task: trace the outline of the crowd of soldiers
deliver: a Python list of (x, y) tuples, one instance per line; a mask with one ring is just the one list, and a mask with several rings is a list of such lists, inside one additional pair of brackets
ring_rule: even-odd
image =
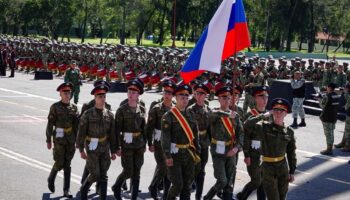
[[(183, 49), (133, 47), (121, 45), (100, 45), (61, 43), (53, 41), (3, 37), (0, 40), (1, 51), (13, 52), (15, 60), (12, 68), (29, 72), (38, 70), (55, 72), (58, 76), (64, 75), (65, 82), (57, 88), (62, 99), (50, 108), (49, 119), (46, 133), (48, 150), (53, 147), (55, 163), (48, 179), (48, 186), (51, 192), (55, 191), (54, 181), (58, 171), (64, 169), (64, 197), (73, 197), (69, 194), (70, 182), (70, 163), (74, 155), (76, 145), (80, 152), (80, 157), (87, 160), (81, 187), (81, 199), (86, 199), (91, 185), (96, 181), (101, 200), (106, 198), (107, 184), (107, 172), (112, 160), (120, 156), (123, 169), (112, 188), (115, 199), (121, 199), (123, 185), (127, 179), (131, 179), (131, 198), (136, 199), (139, 191), (140, 173), (144, 161), (143, 157), (147, 145), (154, 154), (157, 165), (149, 188), (150, 196), (154, 199), (159, 199), (159, 190), (163, 190), (163, 199), (190, 199), (191, 188), (195, 185), (197, 200), (202, 198), (206, 164), (210, 153), (213, 161), (214, 175), (217, 181), (202, 199), (211, 199), (216, 195), (226, 200), (232, 198), (239, 152), (244, 151), (244, 160), (251, 180), (237, 196), (238, 199), (247, 199), (254, 190), (258, 190), (258, 199), (285, 199), (288, 189), (288, 183), (294, 181), (294, 173), (296, 165), (294, 130), (284, 124), (284, 118), (292, 108), (286, 99), (273, 99), (271, 106), (272, 110), (267, 112), (266, 107), (269, 91), (268, 86), (276, 79), (291, 79), (297, 71), (302, 74), (303, 79), (313, 81), (315, 85), (322, 88), (331, 84), (345, 88), (348, 78), (348, 65), (345, 61), (342, 65), (335, 60), (325, 62), (296, 58), (288, 61), (284, 56), (276, 60), (271, 56), (261, 59), (258, 55), (248, 58), (244, 55), (229, 58), (223, 62), (220, 74), (206, 72), (188, 85), (182, 83), (178, 72), (190, 53)], [(108, 82), (113, 80), (127, 82), (127, 99), (121, 103), (114, 117), (109, 106), (106, 102), (106, 94), (110, 88)], [(97, 80), (91, 93), (95, 99), (84, 105), (80, 115), (75, 104), (69, 103), (72, 97), (77, 104), (82, 79)], [(151, 104), (146, 120), (146, 106), (139, 97), (146, 90), (156, 86), (159, 92), (163, 92), (163, 98)], [(210, 109), (208, 103), (216, 95), (220, 104), (220, 108)], [(242, 109), (236, 105), (245, 90), (245, 99)], [(193, 99), (189, 99), (193, 92)]]
[[(62, 99), (51, 106), (49, 114), (46, 135), (47, 149), (51, 149), (53, 144), (53, 153), (55, 162), (48, 178), (48, 187), (51, 192), (55, 192), (55, 181), (58, 171), (64, 169), (64, 197), (73, 198), (69, 192), (70, 184), (71, 161), (76, 147), (80, 150), (80, 157), (86, 160), (86, 165), (80, 190), (80, 199), (87, 199), (90, 187), (94, 182), (98, 183), (97, 190), (101, 199), (106, 199), (107, 189), (107, 172), (112, 161), (121, 156), (122, 171), (112, 187), (115, 199), (122, 199), (122, 187), (127, 179), (131, 179), (131, 199), (137, 199), (138, 195), (141, 176), (140, 172), (144, 162), (144, 154), (148, 145), (149, 152), (153, 152), (157, 163), (153, 178), (148, 189), (150, 196), (154, 199), (160, 198), (173, 200), (179, 197), (184, 200), (189, 200), (193, 184), (196, 189), (195, 199), (211, 199), (216, 195), (225, 200), (232, 200), (239, 152), (243, 151), (252, 183), (237, 195), (237, 199), (246, 199), (255, 189), (260, 188), (264, 199), (285, 199), (288, 189), (288, 183), (294, 181), (294, 174), (296, 167), (296, 148), (293, 130), (284, 125), (284, 118), (291, 110), (291, 106), (287, 100), (279, 98), (273, 100), (271, 112), (266, 110), (268, 87), (264, 86), (253, 86), (251, 93), (255, 106), (245, 113), (237, 104), (244, 89), (237, 85), (226, 84), (214, 91), (220, 104), (218, 108), (211, 109), (208, 105), (209, 88), (203, 82), (197, 82), (190, 85), (181, 82), (177, 84), (171, 79), (162, 80), (162, 98), (152, 103), (146, 119), (146, 104), (139, 98), (144, 92), (145, 84), (138, 78), (127, 81), (127, 99), (122, 102), (113, 116), (110, 105), (106, 103), (106, 94), (110, 87), (108, 82), (102, 81), (95, 82), (91, 95), (95, 96), (92, 101), (84, 105), (80, 115), (75, 104), (69, 103), (73, 89), (73, 84), (69, 82), (62, 83), (57, 89)], [(216, 182), (209, 190), (206, 195), (202, 197), (206, 164), (210, 153), (213, 161), (214, 175)], [(160, 196), (159, 190), (163, 190), (164, 195)], [(262, 158), (263, 165), (259, 165)]]

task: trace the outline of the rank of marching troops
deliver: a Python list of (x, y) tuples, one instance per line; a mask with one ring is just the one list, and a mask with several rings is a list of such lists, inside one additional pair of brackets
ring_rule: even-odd
[[(56, 192), (55, 179), (59, 171), (63, 169), (64, 173), (64, 181), (63, 192), (64, 197), (72, 198), (70, 191), (70, 184), (71, 162), (75, 153), (75, 148), (79, 149), (80, 157), (86, 161), (80, 192), (80, 199), (87, 199), (92, 184), (97, 182), (97, 188), (100, 199), (106, 199), (108, 178), (107, 173), (112, 161), (120, 157), (122, 168), (112, 187), (113, 194), (116, 199), (122, 199), (123, 195), (122, 188), (126, 180), (130, 178), (131, 190), (131, 199), (137, 199), (139, 192), (139, 186), (142, 178), (141, 169), (144, 163), (144, 154), (147, 149), (154, 154), (156, 166), (153, 178), (150, 182), (148, 189), (152, 199), (177, 199), (191, 199), (191, 190), (194, 184), (196, 189), (195, 199), (212, 199), (216, 194), (225, 200), (232, 199), (236, 174), (236, 167), (239, 153), (243, 152), (245, 161), (251, 180), (238, 195), (238, 199), (247, 199), (251, 192), (258, 189), (258, 199), (285, 199), (288, 189), (288, 183), (294, 180), (294, 173), (296, 166), (295, 143), (294, 134), (292, 129), (284, 125), (284, 118), (291, 109), (289, 102), (283, 99), (275, 99), (272, 104), (272, 110), (267, 112), (266, 107), (269, 88), (265, 85), (249, 86), (254, 105), (245, 113), (237, 104), (243, 91), (239, 84), (232, 87), (232, 83), (225, 84), (215, 90), (220, 106), (213, 109), (209, 108), (207, 99), (211, 91), (209, 84), (198, 81), (186, 85), (181, 81), (176, 84), (172, 79), (166, 79), (162, 81), (162, 89), (163, 95), (161, 99), (153, 102), (146, 120), (146, 108), (140, 97), (146, 87), (138, 77), (127, 82), (127, 98), (122, 102), (114, 115), (111, 111), (111, 106), (106, 103), (109, 86), (108, 82), (102, 81), (95, 82), (92, 92), (93, 99), (84, 105), (80, 115), (75, 104), (70, 102), (75, 86), (69, 82), (63, 83), (57, 87), (61, 100), (51, 106), (49, 114), (46, 135), (47, 149), (53, 148), (53, 158), (55, 162), (47, 180), (49, 191)], [(203, 194), (203, 187), (207, 178), (213, 176), (216, 180), (215, 184), (209, 186), (210, 190)], [(210, 154), (212, 159), (214, 174), (206, 174), (205, 169)]]

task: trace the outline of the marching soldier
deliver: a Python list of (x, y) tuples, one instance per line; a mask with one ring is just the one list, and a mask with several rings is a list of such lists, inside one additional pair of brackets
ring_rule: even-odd
[(216, 91), (220, 105), (220, 108), (212, 112), (209, 116), (208, 124), (210, 124), (211, 142), (211, 146), (210, 151), (212, 156), (214, 171), (214, 175), (217, 180), (215, 184), (204, 197), (204, 200), (208, 200), (212, 199), (215, 194), (223, 190), (223, 200), (231, 200), (233, 191), (232, 184), (232, 176), (235, 170), (236, 156), (243, 143), (243, 129), (242, 124), (237, 113), (230, 111), (229, 107), (231, 98), (233, 91), (231, 87), (225, 86)]
[(82, 200), (86, 200), (90, 186), (95, 182), (98, 182), (100, 187), (100, 199), (106, 199), (107, 189), (107, 172), (111, 163), (111, 159), (115, 161), (116, 155), (116, 144), (115, 127), (113, 113), (105, 108), (105, 104), (106, 98), (106, 94), (110, 88), (102, 84), (95, 87), (90, 93), (95, 96), (95, 106), (84, 112), (80, 120), (78, 135), (77, 140), (77, 145), (79, 149), (81, 158), (86, 159), (86, 163), (90, 174), (85, 180), (80, 189)]
[(54, 183), (58, 172), (62, 169), (64, 170), (64, 183), (63, 190), (64, 194), (63, 196), (68, 198), (72, 198), (72, 195), (69, 194), (70, 185), (71, 167), (71, 161), (73, 158), (75, 151), (75, 141), (77, 132), (78, 124), (78, 110), (76, 105), (70, 103), (70, 98), (71, 92), (73, 87), (71, 83), (64, 83), (59, 85), (57, 89), (60, 93), (61, 101), (55, 103), (50, 107), (50, 111), (48, 117), (48, 122), (46, 130), (46, 138), (47, 148), (50, 149), (52, 148), (52, 137), (54, 142), (53, 151), (53, 155), (55, 162), (48, 178), (48, 187), (51, 192), (55, 192), (55, 187)]
[(176, 100), (176, 106), (171, 109), (163, 116), (161, 124), (162, 128), (161, 143), (163, 151), (165, 156), (167, 168), (168, 176), (171, 182), (171, 186), (168, 193), (167, 200), (175, 200), (180, 193), (180, 199), (188, 200), (190, 199), (191, 185), (195, 177), (194, 170), (195, 164), (200, 162), (200, 159), (198, 155), (200, 151), (200, 147), (198, 141), (198, 136), (197, 125), (194, 116), (186, 109), (189, 99), (189, 95), (193, 92), (190, 86), (186, 84), (176, 86), (174, 93)]
[(149, 114), (146, 133), (147, 131), (149, 150), (154, 153), (154, 155), (157, 165), (154, 174), (153, 178), (149, 187), (148, 187), (150, 194), (153, 199), (157, 199), (157, 193), (158, 185), (163, 182), (165, 186), (164, 188), (163, 199), (166, 199), (169, 187), (170, 187), (170, 182), (167, 177), (167, 170), (163, 151), (161, 147), (160, 139), (162, 134), (161, 129), (161, 119), (163, 115), (173, 107), (172, 99), (173, 97), (173, 93), (177, 85), (171, 80), (167, 80), (162, 83), (163, 95), (162, 102), (157, 103), (150, 109)]
[[(288, 183), (294, 181), (294, 174), (296, 167), (296, 152), (295, 154), (296, 147), (293, 129), (285, 126), (284, 119), (288, 112), (290, 112), (290, 105), (288, 101), (280, 98), (277, 98), (272, 101), (272, 111), (252, 116), (245, 122), (245, 127), (255, 127), (254, 132), (261, 138), (261, 152), (263, 163), (262, 162), (263, 183), (263, 187), (268, 200), (285, 200), (288, 190)], [(270, 122), (266, 121), (272, 114), (273, 121)]]
[(120, 106), (117, 111), (115, 116), (117, 141), (117, 155), (122, 157), (121, 158), (123, 170), (116, 180), (116, 181), (112, 188), (116, 199), (121, 199), (121, 187), (126, 179), (131, 178), (132, 190), (132, 194), (131, 199), (136, 200), (138, 196), (140, 179), (140, 174), (141, 168), (144, 162), (144, 153), (146, 149), (146, 145), (147, 137), (145, 131), (145, 109), (138, 101), (139, 96), (143, 94), (143, 84), (136, 79), (128, 81), (127, 85), (128, 93), (128, 102)]
[(76, 64), (74, 60), (70, 65), (70, 68), (66, 71), (65, 76), (64, 78), (65, 82), (71, 82), (73, 85), (73, 89), (71, 99), (74, 95), (74, 103), (77, 104), (79, 99), (80, 88), (81, 84), (81, 76), (79, 68), (76, 68)]
[(210, 111), (210, 107), (204, 103), (210, 91), (208, 87), (202, 83), (198, 83), (198, 84), (194, 86), (194, 98), (196, 99), (196, 103), (189, 107), (188, 110), (193, 113), (198, 126), (198, 130), (199, 142), (201, 149), (200, 154), (201, 162), (195, 166), (195, 172), (196, 178), (195, 176), (196, 192), (196, 200), (200, 200), (202, 196), (204, 182), (205, 176), (205, 167), (208, 161), (208, 155), (209, 151), (208, 148), (210, 144), (209, 138), (210, 132), (210, 128), (208, 125), (208, 118)]
[[(247, 166), (247, 170), (249, 175), (251, 179), (250, 182), (245, 185), (242, 191), (237, 194), (237, 199), (242, 200), (246, 200), (253, 191), (257, 189), (257, 199), (262, 200), (266, 199), (264, 191), (262, 185), (262, 174), (260, 164), (261, 160), (260, 159), (261, 154), (260, 150), (261, 144), (261, 140), (260, 135), (255, 135), (255, 126), (247, 126), (244, 123), (244, 143), (243, 147), (244, 157), (245, 157), (244, 161)], [(258, 86), (253, 89), (253, 95), (255, 103), (255, 108), (251, 109), (248, 113), (246, 113), (245, 118), (248, 122), (251, 116), (256, 116), (262, 113), (266, 113), (266, 107), (268, 99), (268, 87), (264, 86)]]
[[(81, 111), (80, 118), (84, 113), (84, 112), (88, 110), (89, 109), (94, 107), (96, 102), (94, 97), (90, 102), (86, 103), (83, 104)], [(81, 184), (83, 184), (85, 180), (88, 176), (89, 174), (88, 167), (86, 164), (85, 166), (82, 177), (81, 182)], [(110, 86), (111, 85), (107, 82), (103, 81), (97, 81), (94, 83), (94, 87), (101, 86), (99, 85), (104, 85), (109, 88)], [(106, 102), (105, 101), (105, 106), (107, 110), (111, 111), (111, 105)], [(96, 187), (97, 193), (99, 187), (98, 183), (96, 183)]]
[(340, 95), (339, 95), (334, 91), (336, 87), (337, 86), (333, 83), (329, 83), (327, 87), (327, 94), (322, 96), (322, 97), (319, 101), (321, 109), (322, 107), (322, 112), (320, 116), (326, 138), (327, 148), (319, 153), (326, 155), (331, 155), (333, 154), (334, 132), (335, 126), (337, 119), (337, 114), (339, 103)]

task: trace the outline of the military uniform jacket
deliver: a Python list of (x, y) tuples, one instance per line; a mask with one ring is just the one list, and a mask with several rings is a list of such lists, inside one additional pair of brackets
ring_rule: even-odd
[(202, 106), (196, 105), (198, 104), (194, 104), (187, 109), (194, 114), (192, 115), (194, 116), (198, 126), (199, 143), (202, 149), (205, 149), (209, 147), (210, 142), (209, 138), (210, 132), (210, 127), (208, 123), (209, 113), (211, 112), (210, 108), (206, 105)]
[(161, 120), (163, 116), (170, 108), (166, 107), (163, 103), (157, 103), (150, 109), (148, 117), (146, 132), (147, 133), (148, 143), (149, 146), (154, 145), (161, 146), (160, 139), (161, 138), (156, 138), (156, 131), (161, 131)]
[(114, 117), (112, 112), (104, 108), (103, 110), (97, 109), (96, 106), (85, 111), (82, 116), (80, 120), (78, 133), (77, 142), (80, 152), (82, 152), (85, 146), (87, 152), (89, 152), (88, 144), (90, 143), (89, 138), (99, 138), (100, 140), (97, 147), (94, 151), (97, 152), (105, 152), (110, 150), (111, 154), (116, 152), (116, 141), (115, 128)]
[(266, 157), (279, 157), (283, 156), (284, 157), (287, 153), (287, 157), (289, 168), (289, 173), (294, 174), (296, 167), (296, 162), (297, 164), (295, 149), (296, 151), (296, 144), (294, 136), (294, 131), (289, 127), (281, 126), (277, 125), (272, 122), (261, 121), (265, 119), (264, 114), (260, 114), (253, 117), (246, 121), (245, 125), (249, 126), (253, 126), (256, 124), (254, 129), (255, 133), (260, 135), (261, 139), (261, 154)]
[[(68, 103), (70, 104), (65, 104), (60, 101), (55, 103), (50, 107), (50, 109), (48, 117), (48, 122), (46, 130), (46, 141), (47, 143), (51, 142), (51, 138), (53, 137), (54, 139), (54, 143), (70, 144), (74, 144), (76, 139), (77, 132), (78, 126), (78, 113), (77, 106), (74, 104)], [(60, 128), (65, 129), (64, 133), (64, 137), (62, 137), (56, 138), (56, 132), (57, 128)]]
[[(161, 129), (162, 133), (161, 138), (161, 145), (164, 152), (166, 158), (169, 159), (173, 157), (173, 155), (180, 155), (180, 156), (185, 154), (188, 155), (189, 153), (187, 149), (182, 149), (180, 148), (177, 154), (171, 154), (171, 143), (176, 144), (182, 145), (186, 145), (190, 144), (190, 142), (185, 132), (177, 119), (171, 111), (168, 111), (163, 115), (161, 125)], [(198, 137), (198, 133), (197, 124), (195, 118), (191, 112), (186, 109), (185, 111), (180, 111), (181, 113), (187, 121), (194, 135), (193, 142), (194, 145), (196, 149), (195, 149), (197, 153), (200, 152), (200, 149)]]
[[(95, 105), (95, 101), (94, 99), (90, 101), (91, 102), (85, 103), (83, 105), (81, 111), (81, 117), (85, 111), (89, 109), (94, 107)], [(111, 105), (107, 103), (105, 103), (105, 107), (106, 109), (111, 111)]]
[(70, 82), (75, 86), (79, 86), (80, 80), (80, 70), (78, 68), (72, 69), (68, 68), (70, 69), (67, 69), (66, 73), (64, 78), (65, 82)]
[[(137, 104), (136, 111), (129, 107), (128, 103), (127, 103), (120, 106), (116, 112), (115, 117), (116, 132), (117, 140), (117, 150), (126, 148), (127, 149), (134, 149), (145, 148), (147, 137), (145, 129), (146, 122), (145, 119), (145, 108), (139, 104)], [(125, 138), (125, 133), (133, 133), (132, 143), (126, 143)]]
[[(244, 156), (247, 157), (256, 157), (260, 159), (261, 151), (261, 135), (255, 133), (256, 128), (256, 124), (253, 123), (259, 123), (255, 117), (260, 114), (264, 113), (265, 112), (260, 112), (255, 109), (252, 109), (247, 113), (245, 117), (246, 121), (245, 121), (243, 126), (244, 128), (244, 139), (243, 148)], [(272, 116), (269, 120), (269, 118), (265, 119), (260, 119), (260, 121), (264, 120), (267, 121), (271, 120)]]
[(322, 98), (320, 101), (320, 107), (322, 108), (322, 112), (320, 116), (321, 121), (323, 122), (332, 123), (336, 123), (337, 119), (337, 115), (339, 104), (340, 95), (334, 92), (332, 92), (322, 97)]
[[(235, 111), (236, 117), (232, 119), (231, 118), (229, 119), (233, 121), (233, 126), (235, 134), (234, 140), (233, 143), (232, 142), (232, 137), (225, 127), (221, 119), (223, 117), (229, 117), (230, 115), (229, 113), (216, 109), (209, 114), (209, 120), (208, 120), (210, 127), (211, 152), (212, 156), (223, 156), (225, 157), (227, 152), (236, 146), (239, 150), (242, 147), (243, 143), (244, 135), (242, 123), (240, 119), (239, 120), (239, 116)], [(216, 144), (214, 144), (213, 140), (227, 142), (231, 142), (233, 144), (228, 145), (225, 149), (225, 153), (223, 154), (218, 154), (216, 151)]]

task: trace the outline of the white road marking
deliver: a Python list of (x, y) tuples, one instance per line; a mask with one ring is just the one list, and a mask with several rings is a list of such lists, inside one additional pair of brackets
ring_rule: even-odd
[(340, 183), (350, 185), (350, 182), (348, 182), (344, 181), (331, 178), (325, 178), (328, 180)]
[[(27, 93), (19, 91), (18, 91), (4, 88), (0, 88), (0, 91), (8, 92), (21, 95), (26, 95), (28, 97), (32, 97), (39, 98), (45, 100), (55, 102), (59, 100), (57, 99), (51, 98), (38, 95)], [(82, 104), (77, 104), (77, 106), (82, 107)]]
[(348, 160), (347, 160), (340, 158), (333, 157), (319, 154), (311, 152), (298, 149), (296, 151), (300, 153), (308, 154), (308, 155), (322, 159), (331, 161), (339, 163), (348, 163)]

